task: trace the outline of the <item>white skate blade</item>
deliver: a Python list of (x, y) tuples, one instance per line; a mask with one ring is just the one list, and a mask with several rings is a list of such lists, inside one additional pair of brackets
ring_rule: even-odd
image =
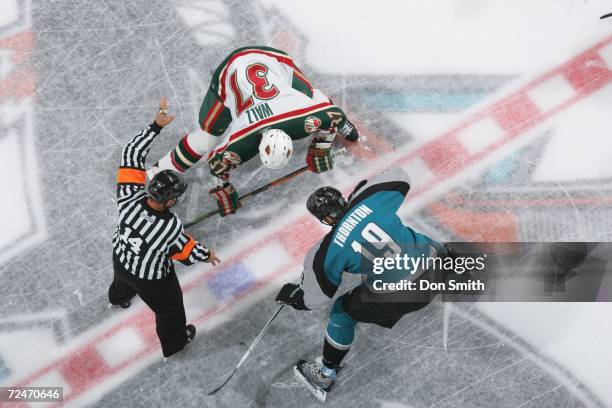
[(302, 375), (296, 367), (293, 368), (295, 378), (301, 383), (306, 386), (306, 387), (320, 402), (326, 402), (327, 392), (316, 387), (309, 383), (307, 379)]

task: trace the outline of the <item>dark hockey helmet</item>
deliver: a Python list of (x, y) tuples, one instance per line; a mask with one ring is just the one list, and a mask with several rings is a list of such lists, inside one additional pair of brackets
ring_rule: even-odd
[(318, 189), (310, 195), (307, 201), (307, 208), (309, 212), (322, 222), (325, 217), (329, 216), (335, 220), (343, 213), (347, 206), (347, 202), (340, 191), (330, 186), (326, 186)]
[(159, 202), (166, 202), (174, 198), (179, 199), (187, 189), (187, 184), (178, 172), (171, 170), (163, 170), (155, 175), (150, 182), (147, 190), (150, 197)]

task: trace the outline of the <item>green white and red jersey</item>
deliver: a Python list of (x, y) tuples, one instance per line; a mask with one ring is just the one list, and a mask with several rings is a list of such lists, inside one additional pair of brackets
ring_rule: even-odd
[(345, 117), (344, 112), (312, 85), (287, 54), (274, 48), (257, 46), (240, 48), (232, 52), (215, 71), (208, 91), (201, 106), (199, 117), (200, 130), (184, 136), (175, 148), (166, 154), (159, 162), (159, 170), (170, 169), (184, 172), (195, 164), (204, 156), (207, 160), (212, 174), (224, 181), (229, 180), (229, 170), (257, 155), (262, 132), (271, 128), (282, 129), (294, 140), (299, 140), (319, 131), (333, 136), (335, 126)]

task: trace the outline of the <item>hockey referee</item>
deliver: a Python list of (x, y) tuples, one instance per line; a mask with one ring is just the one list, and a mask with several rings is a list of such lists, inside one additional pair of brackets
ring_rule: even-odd
[(189, 265), (197, 261), (210, 262), (213, 266), (220, 262), (213, 249), (208, 249), (183, 231), (181, 220), (169, 209), (178, 202), (188, 186), (178, 173), (170, 170), (162, 171), (153, 177), (145, 192), (145, 160), (153, 140), (165, 126), (172, 122), (175, 116), (167, 114), (168, 103), (165, 97), (160, 100), (159, 110), (153, 122), (123, 147), (117, 178), (117, 202), (119, 209), (119, 224), (113, 238), (113, 256), (114, 278), (108, 292), (110, 304), (127, 308), (136, 294), (154, 311), (156, 318), (156, 330), (161, 344), (163, 355), (167, 357), (181, 350), (194, 339), (196, 329), (191, 323), (187, 326), (182, 291), (173, 266), (173, 259)]

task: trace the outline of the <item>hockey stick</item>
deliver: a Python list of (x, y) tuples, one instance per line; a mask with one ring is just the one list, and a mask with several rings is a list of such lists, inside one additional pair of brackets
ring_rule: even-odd
[[(246, 199), (252, 197), (265, 191), (272, 187), (282, 184), (304, 173), (309, 169), (306, 165), (282, 177), (256, 189), (238, 198), (241, 202)], [(186, 229), (210, 217), (220, 213), (220, 209), (216, 209), (201, 214), (197, 216), (192, 220), (185, 224)], [(347, 149), (343, 147), (332, 153), (332, 157), (336, 157), (345, 153)]]
[(258, 343), (263, 337), (269, 328), (271, 324), (275, 319), (285, 305), (281, 304), (277, 309), (273, 316), (269, 320), (256, 338), (248, 348), (247, 350), (233, 370), (224, 382), (218, 387), (212, 391), (208, 393), (209, 396), (214, 394), (223, 388), (227, 384), (243, 363), (248, 357), (252, 351)]
[(609, 14), (605, 14), (600, 17), (600, 19), (604, 19), (612, 16), (612, 13), (607, 13)]

